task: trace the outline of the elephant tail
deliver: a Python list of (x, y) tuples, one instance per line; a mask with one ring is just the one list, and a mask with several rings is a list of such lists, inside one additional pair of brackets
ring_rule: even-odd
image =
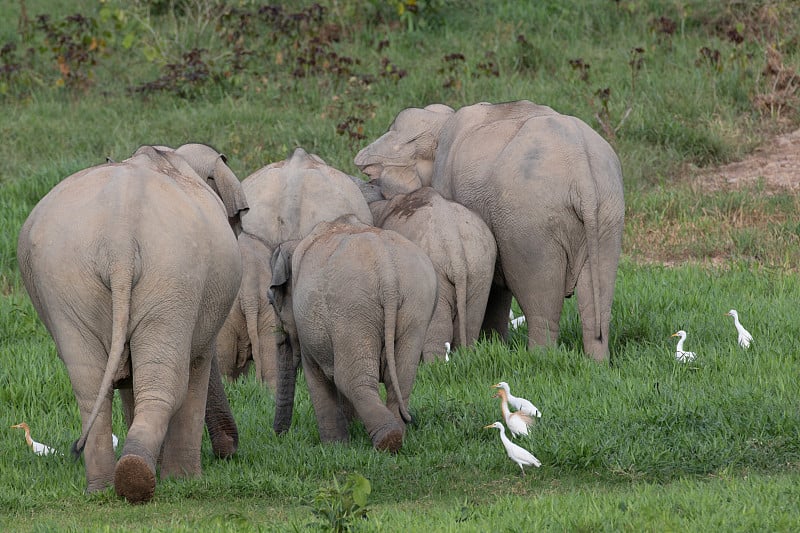
[[(585, 183), (580, 192), (580, 210), (586, 235), (587, 249), (587, 259), (589, 270), (592, 298), (592, 304), (594, 311), (594, 337), (599, 340), (603, 340), (604, 334), (602, 327), (600, 287), (600, 252), (599, 207), (598, 193), (595, 180), (592, 178)], [(589, 175), (594, 176), (595, 171), (592, 167), (591, 161), (589, 161)]]
[(80, 438), (73, 445), (71, 451), (74, 458), (78, 459), (84, 450), (88, 436), (99, 413), (105, 401), (109, 400), (113, 392), (114, 379), (120, 368), (127, 338), (127, 332), (130, 315), (131, 297), (135, 274), (135, 260), (133, 256), (126, 266), (124, 262), (112, 265), (109, 282), (112, 306), (112, 325), (111, 344), (108, 354), (108, 358), (102, 381), (100, 385), (95, 403)]
[(391, 383), (398, 401), (400, 415), (404, 422), (411, 423), (411, 417), (405, 406), (404, 399), (401, 392), (399, 382), (396, 371), (395, 346), (396, 328), (398, 316), (399, 298), (397, 291), (397, 283), (392, 286), (391, 292), (392, 296), (385, 300), (384, 309), (384, 339), (387, 362), (387, 369)]
[(458, 322), (459, 326), (459, 345), (463, 347), (468, 346), (467, 331), (468, 318), (467, 313), (467, 282), (466, 265), (456, 277), (455, 275), (455, 280), (456, 308), (459, 320)]
[[(263, 364), (260, 354), (260, 339), (258, 333), (258, 318), (259, 311), (258, 302), (242, 302), (241, 306), (245, 319), (246, 328), (251, 348), (251, 355), (254, 362), (259, 379), (263, 380), (262, 370)], [(240, 346), (237, 355), (237, 366), (242, 369), (247, 362), (246, 353), (246, 347)], [(244, 349), (245, 354), (241, 353)]]

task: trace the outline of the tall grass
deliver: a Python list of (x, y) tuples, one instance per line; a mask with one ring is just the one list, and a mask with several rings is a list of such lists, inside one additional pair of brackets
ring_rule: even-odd
[[(145, 95), (129, 90), (163, 73), (164, 61), (182, 57), (196, 37), (198, 18), (146, 16), (147, 3), (25, 1), (30, 17), (49, 12), (53, 21), (78, 11), (95, 18), (101, 30), (120, 27), (92, 68), (86, 86), (58, 85), (59, 70), (38, 32), (23, 38), (15, 31), (21, 2), (0, 5), (0, 37), (33, 50), (34, 61), (19, 60), (25, 75), (0, 82), (0, 384), (0, 530), (284, 530), (307, 526), (318, 489), (357, 471), (371, 482), (368, 519), (353, 526), (361, 530), (410, 531), (796, 529), (800, 432), (796, 303), (800, 298), (797, 198), (763, 191), (701, 193), (678, 169), (736, 159), (770, 133), (798, 125), (790, 94), (779, 113), (766, 114), (757, 97), (769, 89), (764, 58), (768, 45), (779, 46), (786, 69), (798, 68), (797, 7), (793, 2), (656, 2), (650, 1), (426, 2), (420, 12), (400, 20), (394, 2), (324, 2), (326, 23), (342, 30), (327, 51), (358, 60), (350, 77), (326, 70), (293, 77), (291, 55), (308, 44), (309, 33), (277, 34), (265, 23), (243, 42), (253, 47), (245, 70), (177, 90)], [(63, 364), (20, 284), (15, 252), (18, 231), (31, 208), (55, 183), (77, 170), (111, 159), (123, 160), (140, 145), (204, 141), (224, 152), (240, 178), (302, 146), (354, 175), (353, 157), (359, 148), (383, 132), (401, 108), (443, 102), (452, 106), (527, 98), (581, 118), (609, 137), (623, 161), (626, 190), (626, 234), (613, 311), (610, 366), (595, 365), (580, 352), (581, 331), (574, 300), (566, 302), (559, 346), (527, 351), (523, 327), (505, 345), (489, 338), (454, 354), (452, 361), (421, 366), (410, 404), (415, 419), (398, 456), (377, 453), (361, 424), (354, 425), (348, 445), (321, 445), (306, 386), (300, 381), (292, 430), (280, 437), (272, 432), (273, 396), (251, 375), (226, 387), (242, 436), (239, 452), (229, 461), (216, 461), (205, 441), (202, 478), (159, 481), (153, 503), (131, 508), (110, 491), (86, 496), (83, 461), (33, 455), (11, 423), (29, 422), (35, 439), (66, 452), (80, 429), (79, 414)], [(545, 413), (528, 438), (516, 439), (544, 462), (523, 477), (504, 453), (496, 432), (481, 429), (500, 417), (490, 386), (503, 379)], [(729, 309), (735, 307), (756, 340), (749, 352), (738, 348)], [(145, 21), (175, 48), (151, 60), (143, 53), (155, 38), (136, 24)], [(699, 354), (694, 364), (676, 363), (672, 332), (688, 331), (686, 348)], [(214, 33), (210, 71), (222, 73), (232, 49)], [(126, 426), (116, 405), (113, 430), (124, 439)], [(362, 119), (358, 130), (336, 129), (347, 117)], [(724, 29), (740, 29), (746, 39), (738, 44), (726, 37)], [(124, 20), (101, 18), (100, 9), (120, 10)], [(136, 47), (122, 46), (126, 31), (136, 34)], [(676, 23), (671, 33), (661, 31), (666, 18)], [(394, 65), (407, 75), (385, 75)]]

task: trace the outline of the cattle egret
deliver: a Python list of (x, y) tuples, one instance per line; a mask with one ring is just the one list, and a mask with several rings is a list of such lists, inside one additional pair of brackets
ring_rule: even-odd
[(753, 339), (752, 335), (743, 327), (739, 320), (738, 313), (736, 310), (732, 309), (726, 313), (726, 316), (732, 316), (734, 319), (734, 324), (737, 330), (738, 334), (738, 341), (739, 345), (743, 348), (749, 348), (750, 344)]
[(451, 346), (449, 342), (445, 342), (445, 351), (446, 349), (445, 356), (445, 361), (448, 362), (449, 362), (449, 355), (451, 351)]
[(530, 416), (541, 417), (541, 411), (528, 400), (524, 398), (513, 396), (510, 392), (510, 388), (507, 382), (500, 382), (492, 386), (495, 388), (501, 388), (505, 391), (508, 403), (514, 409)]
[(509, 312), (509, 318), (511, 327), (515, 329), (524, 323), (525, 323), (526, 319), (524, 315), (520, 315), (520, 316), (515, 318), (514, 314), (511, 309)]
[(24, 422), (10, 426), (12, 428), (23, 429), (25, 433), (25, 438), (27, 443), (37, 455), (47, 455), (60, 453), (55, 450), (41, 443), (34, 441), (31, 436), (29, 426)]
[(519, 465), (523, 476), (525, 475), (523, 466), (531, 466), (540, 467), (541, 463), (537, 458), (528, 451), (512, 442), (508, 438), (505, 433), (505, 429), (502, 423), (498, 421), (486, 426), (483, 429), (494, 428), (499, 429), (502, 443), (509, 458)]
[(118, 437), (114, 434), (112, 432), (112, 444), (115, 451), (118, 445)]
[(684, 341), (686, 340), (687, 335), (684, 330), (680, 330), (672, 335), (670, 336), (675, 337), (679, 337), (679, 339), (676, 348), (675, 356), (677, 361), (684, 362), (690, 362), (695, 360), (696, 356), (695, 352), (684, 351), (683, 348)]
[(502, 415), (513, 437), (520, 435), (528, 435), (528, 427), (534, 422), (532, 417), (520, 411), (511, 412), (508, 407), (508, 399), (506, 391), (502, 388), (499, 388), (493, 397), (500, 397), (500, 402)]

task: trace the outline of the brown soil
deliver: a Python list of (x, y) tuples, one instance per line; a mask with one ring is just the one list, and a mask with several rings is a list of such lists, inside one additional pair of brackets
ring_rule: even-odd
[(702, 190), (734, 190), (761, 184), (766, 192), (777, 193), (793, 192), (800, 189), (800, 128), (798, 130), (772, 138), (757, 149), (744, 160), (709, 169), (689, 171), (694, 177), (693, 182)]

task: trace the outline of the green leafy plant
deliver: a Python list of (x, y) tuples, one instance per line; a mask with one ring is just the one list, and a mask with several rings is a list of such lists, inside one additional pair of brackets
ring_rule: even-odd
[(352, 473), (347, 476), (345, 484), (341, 485), (334, 476), (332, 486), (320, 488), (313, 499), (309, 504), (316, 520), (315, 524), (329, 531), (340, 532), (351, 531), (355, 527), (357, 519), (365, 519), (369, 510), (367, 500), (371, 490), (371, 483), (359, 473)]

